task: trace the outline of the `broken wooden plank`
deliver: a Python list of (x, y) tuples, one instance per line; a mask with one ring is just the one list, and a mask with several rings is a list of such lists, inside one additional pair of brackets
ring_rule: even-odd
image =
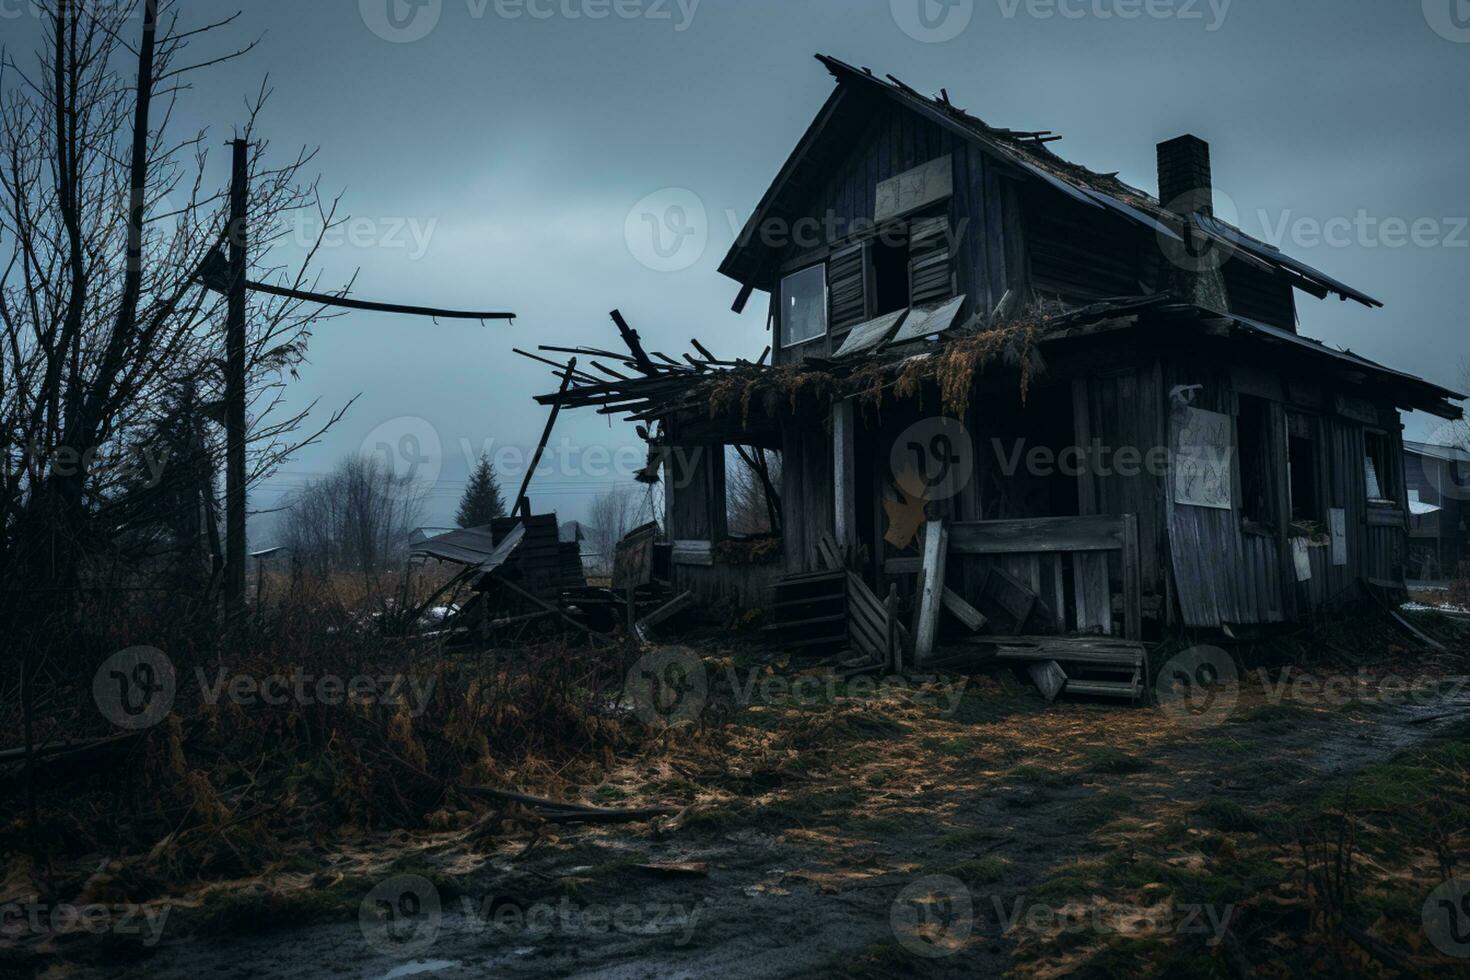
[(946, 524), (942, 521), (930, 521), (926, 527), (923, 545), (923, 569), (913, 631), (915, 638), (915, 663), (921, 666), (932, 653), (937, 635), (940, 610), (943, 598), (949, 539)]
[(672, 552), (672, 562), (677, 565), (689, 565), (709, 567), (714, 565), (712, 542), (695, 540), (679, 540), (674, 542)]
[(1114, 697), (1136, 700), (1140, 692), (1140, 686), (1137, 680), (1121, 682), (1094, 680), (1077, 680), (1069, 679), (1066, 683), (1066, 691), (1070, 694), (1087, 696)]
[(993, 655), (1000, 660), (1040, 661), (1053, 660), (1069, 663), (1137, 669), (1142, 665), (1144, 658), (1142, 650), (1116, 653), (1069, 650), (1065, 648), (1035, 647), (1016, 647), (1000, 646)]
[(694, 594), (689, 590), (638, 620), (633, 628), (635, 633), (642, 641), (647, 642), (647, 631), (657, 627), (690, 606), (694, 604)]
[(843, 553), (836, 541), (830, 533), (824, 531), (819, 537), (817, 544), (818, 555), (825, 567), (829, 570), (841, 570), (847, 567)]
[(1054, 661), (1029, 664), (1028, 672), (1033, 681), (1042, 692), (1048, 702), (1054, 702), (1068, 683), (1067, 675), (1059, 664)]
[[(982, 604), (1010, 620), (1002, 626), (1010, 632), (1018, 632), (1026, 626), (1040, 598), (1027, 585), (998, 566), (991, 566), (981, 589)], [(996, 616), (988, 616), (993, 622)]]
[(897, 615), (898, 597), (896, 584), (890, 584), (890, 589), (884, 604), (884, 608), (888, 627), (887, 638), (887, 644), (890, 663), (895, 674), (901, 673), (903, 665), (902, 660), (903, 649), (899, 634), (900, 626)]
[(1375, 580), (1365, 578), (1363, 582), (1364, 588), (1403, 631), (1436, 652), (1446, 652), (1445, 646), (1416, 627), (1395, 607), (1382, 588)]
[(683, 877), (707, 877), (709, 872), (708, 864), (703, 862), (665, 862), (633, 865), (637, 870), (662, 876)]
[(979, 632), (988, 622), (987, 618), (970, 604), (961, 596), (950, 588), (944, 588), (942, 596), (943, 608), (956, 618), (973, 632)]

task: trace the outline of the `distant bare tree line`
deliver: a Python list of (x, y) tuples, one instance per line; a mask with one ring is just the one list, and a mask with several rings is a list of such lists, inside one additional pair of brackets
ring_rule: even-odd
[(428, 488), (415, 482), (411, 476), (397, 474), (378, 457), (359, 456), (346, 459), (329, 475), (306, 485), (287, 499), (278, 524), (278, 542), (289, 550), (303, 572), (324, 578), (335, 572), (352, 572), (370, 576), (396, 565), (404, 557), (407, 544), (421, 523)]

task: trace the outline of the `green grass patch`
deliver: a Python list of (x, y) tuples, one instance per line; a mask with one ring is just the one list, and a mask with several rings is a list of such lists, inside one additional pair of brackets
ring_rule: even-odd
[(1100, 792), (1068, 804), (1064, 819), (1075, 826), (1090, 829), (1099, 828), (1121, 817), (1130, 811), (1134, 804), (1132, 797), (1122, 792)]
[(1032, 764), (1021, 764), (1012, 767), (1004, 772), (1003, 777), (1014, 782), (1054, 788), (1060, 787), (1068, 784), (1069, 780), (1067, 774)]
[(966, 860), (936, 872), (951, 876), (970, 886), (990, 884), (1004, 878), (1009, 865), (1006, 859), (994, 855)]
[(1198, 825), (1230, 833), (1252, 833), (1275, 838), (1281, 836), (1285, 829), (1285, 821), (1278, 816), (1258, 814), (1231, 800), (1212, 796), (1192, 812), (1192, 821)]
[(921, 746), (927, 750), (958, 757), (976, 754), (983, 751), (986, 744), (984, 740), (974, 736), (960, 736), (950, 737), (930, 736), (922, 739)]
[(1108, 746), (1098, 746), (1084, 750), (1083, 755), (1086, 771), (1096, 773), (1121, 774), (1135, 774), (1149, 770), (1152, 764), (1147, 760)]

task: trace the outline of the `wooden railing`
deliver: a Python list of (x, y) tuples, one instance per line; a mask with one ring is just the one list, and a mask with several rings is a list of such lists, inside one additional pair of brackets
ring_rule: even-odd
[[(1094, 516), (952, 523), (947, 526), (949, 556), (974, 556), (996, 558), (1034, 556), (1034, 568), (1050, 565), (1053, 594), (1041, 596), (1063, 618), (1068, 607), (1075, 609), (1075, 620), (1081, 631), (1094, 630), (1112, 632), (1112, 591), (1108, 560), (1111, 553), (1119, 553), (1122, 575), (1124, 637), (1133, 641), (1142, 639), (1142, 591), (1137, 516), (1130, 514), (1118, 516)], [(890, 574), (922, 572), (922, 559), (897, 559), (884, 564)], [(1064, 560), (1071, 559), (1073, 589), (1070, 599), (1062, 593)]]

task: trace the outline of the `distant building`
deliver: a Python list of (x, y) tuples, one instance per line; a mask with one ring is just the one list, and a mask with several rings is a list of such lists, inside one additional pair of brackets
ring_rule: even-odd
[(1470, 559), (1467, 541), (1470, 537), (1470, 453), (1463, 448), (1405, 440), (1405, 470), (1410, 512), (1410, 550), (1409, 577), (1420, 580), (1446, 579), (1455, 576), (1461, 563)]

